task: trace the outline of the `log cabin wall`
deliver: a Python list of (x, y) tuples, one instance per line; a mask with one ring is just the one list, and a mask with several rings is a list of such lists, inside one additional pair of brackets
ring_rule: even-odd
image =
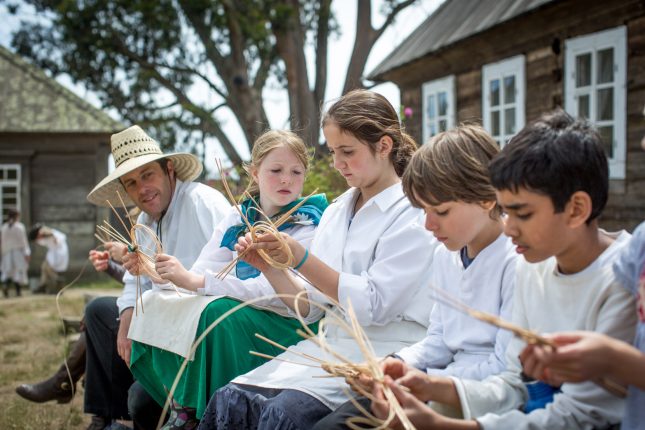
[(621, 26), (627, 28), (626, 127), (626, 164), (625, 179), (611, 179), (609, 201), (601, 220), (601, 226), (609, 230), (626, 229), (631, 230), (645, 219), (645, 153), (639, 145), (645, 134), (645, 120), (642, 115), (645, 104), (645, 2), (641, 0), (606, 1), (600, 0), (562, 0), (548, 3), (520, 16), (442, 48), (425, 56), (379, 75), (379, 80), (391, 80), (400, 87), (402, 105), (412, 108), (413, 116), (405, 119), (407, 131), (421, 144), (422, 85), (427, 82), (451, 75), (455, 76), (456, 122), (482, 122), (482, 66), (521, 54), (525, 55), (525, 123), (531, 122), (545, 112), (564, 106), (565, 40)]

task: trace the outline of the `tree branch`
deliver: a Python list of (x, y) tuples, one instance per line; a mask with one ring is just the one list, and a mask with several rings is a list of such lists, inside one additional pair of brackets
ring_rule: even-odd
[(164, 68), (170, 70), (180, 73), (186, 73), (195, 75), (202, 79), (208, 86), (210, 88), (223, 98), (228, 100), (228, 95), (211, 81), (207, 76), (195, 69), (185, 67), (171, 66), (167, 64), (154, 62), (153, 61), (152, 65), (156, 67)]
[(418, 0), (407, 0), (398, 4), (392, 10), (381, 27), (377, 29), (375, 35), (374, 42), (379, 38), (389, 25), (391, 25), (398, 13), (404, 9), (417, 1)]
[(201, 120), (204, 126), (204, 130), (212, 134), (219, 140), (222, 147), (231, 161), (236, 164), (241, 164), (242, 160), (237, 151), (232, 144), (221, 128), (218, 122), (203, 108), (194, 103), (190, 98), (179, 89), (156, 69), (153, 64), (147, 61), (128, 49), (124, 42), (114, 33), (113, 38), (117, 43), (119, 51), (128, 58), (150, 72), (154, 79), (174, 95), (183, 108), (191, 113)]

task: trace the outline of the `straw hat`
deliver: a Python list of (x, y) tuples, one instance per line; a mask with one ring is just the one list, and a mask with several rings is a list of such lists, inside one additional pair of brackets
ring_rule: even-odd
[(87, 199), (92, 203), (99, 206), (108, 206), (107, 201), (116, 207), (122, 206), (117, 194), (118, 191), (127, 207), (134, 204), (118, 179), (124, 175), (150, 162), (164, 158), (172, 159), (177, 179), (187, 182), (196, 179), (202, 171), (202, 164), (195, 155), (188, 153), (179, 153), (163, 154), (157, 142), (147, 135), (140, 127), (136, 125), (111, 136), (111, 148), (116, 167), (114, 171), (105, 178), (88, 194)]

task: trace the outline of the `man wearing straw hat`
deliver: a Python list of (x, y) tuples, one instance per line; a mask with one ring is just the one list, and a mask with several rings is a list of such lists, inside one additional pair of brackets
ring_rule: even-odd
[[(145, 225), (155, 232), (166, 253), (173, 255), (186, 267), (191, 266), (213, 233), (214, 228), (231, 207), (222, 194), (208, 186), (193, 182), (201, 173), (202, 165), (194, 155), (186, 153), (163, 154), (157, 143), (138, 126), (134, 126), (111, 136), (111, 148), (117, 168), (98, 184), (88, 195), (87, 199), (95, 205), (120, 207), (122, 198), (126, 206), (134, 204), (142, 211), (136, 222)], [(134, 381), (129, 369), (131, 343), (127, 335), (136, 301), (137, 287), (146, 290), (151, 289), (151, 280), (144, 276), (135, 277), (139, 271), (137, 254), (126, 254), (124, 258), (124, 266), (129, 272), (124, 275), (124, 288), (120, 298), (104, 297), (89, 302), (85, 312), (87, 347), (85, 398), (85, 412), (95, 415), (88, 430), (96, 430), (109, 427), (112, 421), (128, 417), (128, 390)], [(138, 246), (155, 250), (154, 239), (137, 231)]]

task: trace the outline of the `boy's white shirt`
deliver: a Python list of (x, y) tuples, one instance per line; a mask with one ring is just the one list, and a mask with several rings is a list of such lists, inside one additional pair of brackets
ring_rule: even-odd
[[(359, 321), (371, 341), (377, 355), (386, 355), (421, 339), (424, 334), (432, 302), (429, 289), (423, 287), (427, 281), (432, 257), (437, 242), (422, 226), (423, 212), (411, 207), (399, 183), (388, 188), (372, 198), (355, 214), (349, 226), (358, 190), (353, 188), (342, 195), (325, 211), (315, 235), (310, 252), (332, 268), (340, 272), (338, 290), (339, 300), (345, 307), (350, 300)], [(272, 360), (258, 368), (235, 379), (234, 383), (282, 389), (295, 389), (309, 394), (334, 409), (347, 400), (342, 387), (348, 388), (341, 378), (314, 378), (313, 375), (325, 375), (324, 370)], [(326, 339), (333, 350), (356, 362), (364, 360), (354, 340), (334, 326), (329, 326)], [(331, 361), (338, 361), (324, 354), (312, 341), (302, 341), (289, 348)], [(310, 296), (324, 304), (326, 299), (309, 285)], [(280, 357), (293, 361), (294, 354), (285, 351)]]
[[(613, 243), (590, 265), (581, 272), (569, 276), (558, 273), (556, 259), (552, 257), (540, 263), (530, 264), (523, 259), (518, 260), (513, 309), (513, 322), (523, 327), (542, 333), (575, 330), (597, 331), (627, 342), (633, 341), (636, 324), (635, 301), (632, 295), (618, 284), (613, 273), (612, 263), (620, 250), (628, 242), (629, 234), (622, 231)], [(542, 409), (535, 410), (528, 414), (519, 410), (527, 400), (527, 391), (520, 377), (521, 367), (518, 356), (525, 345), (523, 341), (513, 338), (510, 342), (506, 352), (507, 370), (499, 375), (492, 376), (482, 381), (454, 378), (464, 417), (468, 419), (476, 418), (483, 429), (542, 429), (603, 428), (620, 422), (623, 413), (624, 401), (592, 382), (562, 384), (562, 393), (555, 394), (554, 401)]]
[[(504, 355), (511, 336), (509, 332), (476, 320), (462, 312), (440, 303), (436, 302), (432, 311), (426, 337), (421, 341), (396, 353), (408, 364), (431, 374), (460, 377), (481, 380), (490, 375), (499, 373), (506, 368)], [(440, 288), (451, 296), (478, 310), (501, 316), (504, 320), (510, 320), (512, 315), (512, 299), (515, 280), (515, 269), (518, 256), (510, 238), (501, 233), (498, 238), (481, 251), (467, 268), (464, 268), (459, 251), (449, 251), (443, 244), (437, 247), (433, 260), (431, 272), (431, 283), (436, 288)]]
[[(177, 179), (174, 193), (170, 204), (161, 222), (161, 236), (164, 253), (175, 256), (184, 267), (191, 267), (199, 255), (202, 249), (212, 235), (214, 228), (227, 213), (230, 205), (221, 193), (206, 185), (193, 182), (183, 182)], [(124, 286), (121, 296), (116, 300), (120, 315), (125, 309), (135, 306), (137, 290), (137, 277), (126, 272), (123, 279)], [(143, 234), (138, 229), (137, 234), (138, 245), (146, 248), (149, 254), (156, 254), (155, 244), (149, 236)], [(136, 222), (146, 225), (156, 232), (158, 223), (142, 211)], [(142, 291), (151, 290), (152, 283), (148, 277), (140, 276), (139, 284)]]

